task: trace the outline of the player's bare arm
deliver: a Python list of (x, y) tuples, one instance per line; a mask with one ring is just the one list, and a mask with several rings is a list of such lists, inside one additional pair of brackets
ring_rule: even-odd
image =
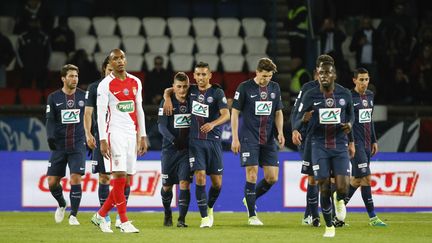
[(92, 150), (96, 148), (96, 141), (94, 137), (91, 132), (92, 120), (93, 107), (86, 106), (85, 108), (84, 117), (84, 127), (86, 139), (87, 146)]
[(236, 154), (240, 152), (240, 144), (238, 134), (238, 129), (239, 117), (240, 111), (234, 108), (232, 108), (231, 113), (231, 124), (232, 136), (232, 140), (231, 149), (234, 154)]
[(213, 128), (222, 124), (226, 122), (230, 119), (230, 114), (228, 109), (226, 108), (222, 108), (224, 109), (220, 109), (220, 116), (215, 120), (211, 122), (207, 123), (204, 124), (200, 129), (202, 132), (207, 133), (214, 129)]
[(293, 130), (292, 133), (292, 140), (293, 144), (297, 146), (301, 145), (302, 139), (301, 133), (297, 130)]
[(277, 110), (275, 114), (275, 125), (278, 133), (277, 140), (278, 138), (279, 147), (282, 149), (285, 143), (285, 139), (283, 131), (283, 114), (282, 110)]

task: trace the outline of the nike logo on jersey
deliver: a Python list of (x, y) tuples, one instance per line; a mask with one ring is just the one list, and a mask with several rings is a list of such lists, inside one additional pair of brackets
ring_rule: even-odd
[(356, 106), (360, 104), (361, 103), (354, 103), (353, 106)]
[(222, 169), (218, 169), (217, 168), (218, 172), (220, 172), (224, 169), (223, 168)]
[(56, 103), (56, 106), (59, 106), (63, 104), (64, 103)]
[(254, 98), (258, 95), (250, 95), (251, 98)]
[(314, 102), (313, 105), (316, 105), (314, 106), (321, 104), (323, 102)]
[(116, 91), (118, 92), (113, 92), (114, 95), (116, 95), (122, 91)]

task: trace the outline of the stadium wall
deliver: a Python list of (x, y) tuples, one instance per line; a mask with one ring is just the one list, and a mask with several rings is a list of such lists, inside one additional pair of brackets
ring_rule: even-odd
[[(379, 153), (372, 163), (372, 190), (377, 211), (432, 211), (432, 194), (428, 193), (432, 185), (432, 153)], [(56, 206), (55, 201), (49, 192), (45, 175), (50, 152), (8, 152), (2, 151), (0, 155), (0, 211), (52, 211)], [(280, 173), (278, 183), (264, 196), (257, 201), (258, 211), (303, 211), (305, 202), (307, 178), (300, 174), (301, 162), (298, 153), (280, 152)], [(134, 177), (131, 187), (131, 195), (129, 201), (130, 210), (137, 211), (157, 211), (162, 210), (160, 195), (161, 182), (160, 165), (160, 152), (150, 152), (139, 158), (138, 172)], [(224, 172), (222, 192), (215, 206), (215, 211), (245, 211), (242, 201), (245, 180), (244, 171), (240, 166), (239, 157), (228, 152), (224, 154)], [(97, 191), (97, 175), (91, 174), (92, 161), (87, 161), (86, 173), (83, 179), (83, 193), (81, 210), (96, 210), (98, 206)], [(358, 191), (349, 205), (349, 211), (364, 211), (363, 201)], [(65, 190), (65, 198), (69, 198), (69, 178), (67, 177), (62, 180)], [(194, 189), (192, 185), (191, 211), (197, 211)], [(176, 207), (176, 201), (171, 205)], [(263, 178), (261, 173), (259, 179)]]

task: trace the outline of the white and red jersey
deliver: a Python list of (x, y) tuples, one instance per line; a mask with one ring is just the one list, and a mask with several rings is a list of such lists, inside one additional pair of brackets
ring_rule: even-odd
[(136, 77), (127, 73), (125, 79), (121, 80), (117, 78), (111, 73), (102, 80), (98, 86), (97, 91), (97, 103), (99, 134), (100, 140), (107, 140), (107, 133), (116, 132), (133, 135), (139, 130), (140, 136), (146, 136), (144, 117), (144, 113), (142, 107), (142, 88), (141, 81)]

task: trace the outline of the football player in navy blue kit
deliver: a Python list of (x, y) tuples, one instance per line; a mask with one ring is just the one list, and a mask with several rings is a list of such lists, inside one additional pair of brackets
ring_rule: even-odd
[(351, 159), (352, 173), (348, 195), (345, 199), (345, 204), (347, 204), (358, 188), (361, 187), (361, 194), (370, 219), (369, 225), (374, 226), (388, 226), (384, 222), (377, 217), (375, 213), (371, 190), (371, 181), (370, 158), (378, 152), (378, 144), (376, 138), (373, 120), (372, 116), (374, 104), (373, 102), (374, 96), (373, 92), (367, 89), (370, 79), (368, 71), (363, 68), (359, 68), (354, 71), (353, 81), (355, 85), (354, 89), (351, 90), (353, 99), (353, 103), (355, 115), (355, 121), (353, 125), (353, 131), (356, 144), (350, 143), (350, 150), (355, 150), (355, 156)]
[(162, 182), (163, 186), (161, 190), (162, 201), (165, 211), (164, 226), (173, 226), (172, 217), (171, 204), (173, 196), (172, 189), (174, 184), (179, 184), (180, 189), (179, 198), (179, 217), (177, 223), (177, 227), (186, 227), (185, 218), (188, 211), (190, 199), (190, 183), (192, 178), (192, 174), (190, 170), (188, 149), (189, 137), (189, 129), (191, 122), (191, 116), (187, 94), (189, 86), (189, 78), (185, 73), (179, 72), (174, 76), (173, 87), (173, 95), (170, 96), (174, 107), (172, 116), (168, 116), (164, 114), (163, 109), (164, 100), (162, 100), (160, 106), (158, 114), (158, 128), (163, 137), (162, 156), (161, 160), (162, 174)]
[[(232, 144), (231, 149), (235, 154), (240, 153), (241, 161), (241, 166), (245, 167), (246, 179), (243, 202), (248, 210), (248, 224), (257, 226), (263, 224), (256, 215), (255, 206), (256, 199), (266, 193), (278, 179), (279, 164), (278, 155), (278, 146), (283, 147), (285, 143), (283, 131), (283, 119), (281, 95), (279, 84), (270, 80), (276, 71), (276, 65), (268, 58), (263, 58), (259, 60), (256, 71), (256, 77), (242, 82), (238, 87), (234, 97), (231, 120), (232, 132)], [(264, 178), (256, 185), (258, 173), (258, 166), (262, 167), (264, 172)], [(239, 116), (241, 113), (243, 117), (243, 124), (240, 130), (240, 137), (238, 132)]]
[(55, 214), (55, 222), (59, 223), (63, 221), (65, 210), (67, 206), (63, 194), (63, 189), (60, 183), (61, 178), (65, 176), (66, 170), (68, 164), (70, 171), (70, 185), (71, 183), (70, 198), (71, 210), (69, 220), (69, 225), (78, 225), (80, 224), (76, 218), (80, 204), (82, 192), (81, 185), (81, 177), (85, 172), (85, 163), (86, 155), (85, 138), (83, 124), (83, 118), (85, 102), (85, 92), (77, 87), (78, 81), (78, 67), (68, 64), (61, 68), (61, 77), (63, 84), (62, 89), (55, 91), (48, 96), (46, 111), (46, 123), (48, 143), (52, 153), (49, 160), (47, 173), (50, 192), (57, 201), (58, 205)]
[(336, 75), (336, 69), (333, 63), (325, 62), (320, 64), (317, 73), (320, 85), (306, 92), (300, 102), (293, 132), (293, 139), (296, 145), (301, 143), (302, 137), (299, 130), (305, 121), (309, 122), (310, 126), (312, 153), (312, 159), (314, 175), (319, 185), (321, 196), (320, 200), (323, 214), (326, 224), (326, 229), (323, 237), (335, 237), (335, 228), (332, 224), (332, 215), (330, 181), (330, 176), (334, 175), (337, 189), (335, 204), (336, 210), (336, 217), (341, 220), (345, 220), (346, 210), (344, 203), (344, 199), (347, 193), (350, 171), (349, 164), (348, 141), (347, 135), (351, 130), (352, 125), (354, 121), (354, 114), (351, 93), (346, 89), (339, 85), (335, 85)]
[[(318, 188), (316, 180), (315, 181), (312, 168), (311, 149), (311, 143), (308, 137), (309, 126), (306, 125), (301, 128), (300, 132), (305, 141), (298, 146), (299, 152), (302, 158), (302, 163), (301, 174), (308, 174), (308, 183), (306, 197), (306, 207), (302, 224), (307, 225), (311, 224), (316, 227), (320, 226), (320, 221), (318, 209)], [(293, 107), (291, 110), (291, 127), (294, 127), (295, 119), (297, 115), (298, 111), (298, 107), (303, 94), (307, 91), (311, 89), (319, 86), (319, 80), (313, 80), (304, 84), (301, 89), (296, 99)], [(329, 62), (334, 63), (333, 59), (330, 55), (323, 54), (318, 57), (316, 61), (316, 71), (322, 62)]]

